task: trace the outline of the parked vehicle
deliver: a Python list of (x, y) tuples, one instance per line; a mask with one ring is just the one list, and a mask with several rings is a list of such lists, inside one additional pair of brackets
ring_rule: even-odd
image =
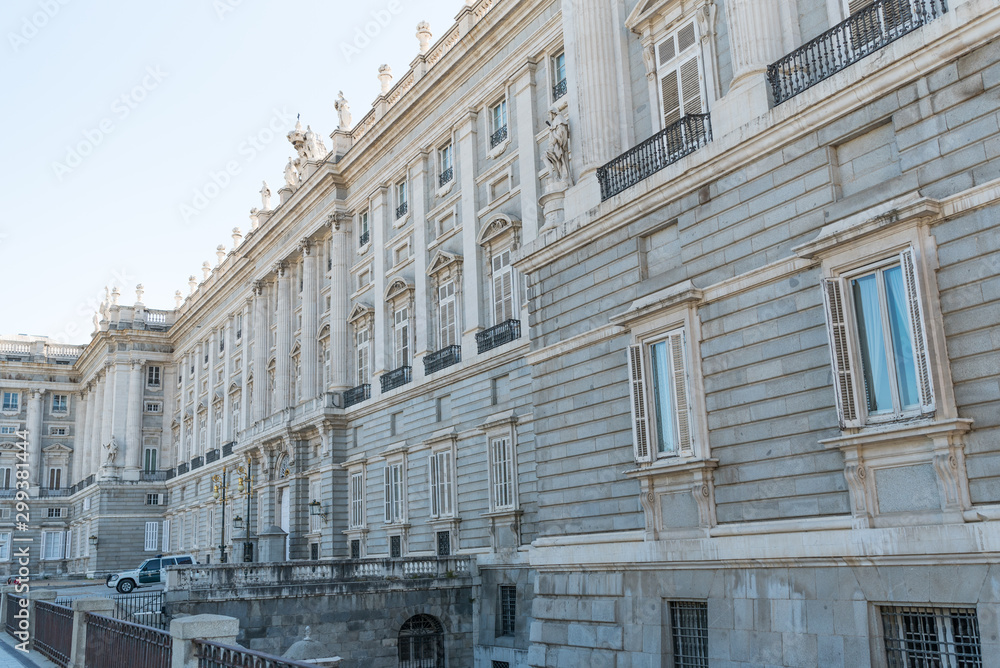
[(128, 594), (137, 588), (155, 585), (163, 581), (162, 570), (168, 566), (197, 563), (191, 554), (166, 556), (160, 555), (146, 560), (135, 569), (109, 575), (106, 580), (106, 586), (117, 589), (121, 594)]

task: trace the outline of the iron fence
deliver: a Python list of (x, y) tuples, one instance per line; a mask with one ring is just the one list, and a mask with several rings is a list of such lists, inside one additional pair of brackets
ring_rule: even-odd
[(396, 209), (396, 218), (398, 219), (403, 217), (408, 211), (408, 202), (402, 202)]
[(767, 75), (776, 105), (780, 104), (888, 45), (892, 42), (942, 15), (948, 11), (945, 0), (875, 0), (835, 26), (785, 56), (769, 66)]
[(412, 367), (408, 366), (403, 366), (387, 372), (380, 377), (381, 391), (384, 393), (402, 386), (410, 382), (412, 378)]
[(18, 624), (17, 613), (21, 608), (20, 602), (21, 598), (12, 594), (8, 593), (4, 595), (7, 597), (5, 604), (6, 613), (4, 622), (7, 633), (11, 635), (20, 630)]
[(58, 665), (64, 668), (69, 665), (72, 644), (73, 612), (71, 608), (43, 601), (36, 601), (34, 609), (34, 629), (33, 648)]
[(204, 640), (193, 640), (199, 668), (315, 668), (315, 664), (304, 663), (267, 654), (247, 649)]
[(435, 372), (460, 362), (461, 360), (461, 345), (452, 345), (427, 355), (423, 359), (425, 370), (425, 374), (429, 375)]
[(663, 130), (612, 160), (598, 169), (597, 176), (600, 183), (602, 202), (639, 183), (659, 171), (708, 144), (712, 140), (710, 114), (691, 114), (683, 117)]
[(349, 407), (362, 402), (370, 398), (370, 384), (363, 384), (345, 391), (344, 394), (344, 404), (345, 408)]
[(204, 458), (201, 456), (196, 456), (190, 460), (190, 470), (194, 470), (204, 465)]
[(168, 477), (170, 470), (149, 470), (140, 472), (141, 480), (149, 482), (165, 481), (170, 478)]
[[(165, 630), (169, 628), (169, 619), (164, 612), (163, 591), (154, 591), (128, 594), (110, 594), (98, 595), (97, 597), (110, 599), (115, 602), (115, 610), (110, 614), (113, 618), (128, 622)], [(80, 597), (67, 596), (55, 598), (54, 604), (71, 607), (72, 600)]]
[(520, 325), (520, 321), (512, 319), (477, 333), (476, 337), (478, 353), (481, 354), (495, 348), (517, 339), (521, 337)]
[(214, 449), (207, 452), (205, 458), (205, 464), (216, 462), (220, 457), (220, 453), (219, 449)]
[(91, 613), (85, 613), (87, 626), (85, 664), (89, 668), (170, 668), (172, 659), (172, 639), (168, 632), (142, 625), (130, 623)]

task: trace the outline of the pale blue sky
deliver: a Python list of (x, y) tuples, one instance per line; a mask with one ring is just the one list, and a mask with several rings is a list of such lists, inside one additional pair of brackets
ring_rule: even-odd
[[(6, 183), (5, 208), (0, 216), (0, 249), (4, 288), (0, 296), (0, 334), (39, 334), (74, 343), (86, 342), (92, 329), (91, 318), (106, 284), (122, 285), (122, 303), (132, 303), (137, 282), (145, 285), (144, 303), (151, 308), (172, 308), (175, 289), (187, 294), (187, 277), (201, 274), (202, 261), (216, 262), (215, 249), (219, 243), (232, 247), (231, 228), (249, 229), (249, 208), (260, 205), (259, 187), (266, 178), (276, 196), (285, 163), (293, 151), (285, 136), (298, 113), (330, 146), (329, 133), (337, 126), (334, 105), (338, 90), (344, 90), (356, 122), (366, 113), (378, 93), (377, 66), (387, 62), (399, 78), (417, 54), (416, 23), (428, 20), (435, 39), (443, 35), (464, 3), (460, 0), (360, 0), (355, 2), (308, 0), (176, 0), (154, 3), (119, 0), (5, 0), (0, 7), (0, 90), (6, 92), (0, 110), (0, 183)], [(210, 174), (223, 171), (234, 160), (240, 172), (216, 191)], [(357, 31), (368, 29), (370, 44), (356, 50)], [(196, 203), (196, 191), (210, 196)], [(271, 127), (280, 129), (267, 143)]]

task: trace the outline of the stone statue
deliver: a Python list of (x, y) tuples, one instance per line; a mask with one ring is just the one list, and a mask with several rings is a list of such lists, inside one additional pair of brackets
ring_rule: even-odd
[(294, 189), (298, 186), (299, 180), (299, 175), (294, 160), (290, 157), (284, 171), (284, 176), (287, 187)]
[(345, 131), (350, 130), (352, 123), (352, 118), (348, 102), (344, 96), (343, 92), (339, 91), (337, 99), (334, 105), (338, 115), (338, 129), (345, 130)]
[(114, 467), (119, 450), (117, 442), (114, 436), (112, 436), (111, 441), (105, 446), (107, 450), (106, 463), (105, 461), (106, 466)]
[(304, 146), (305, 150), (306, 159), (310, 161), (321, 161), (326, 155), (327, 151), (323, 142), (316, 133), (311, 130), (311, 126), (307, 126), (306, 131), (304, 136), (305, 142)]
[(99, 331), (100, 327), (99, 322), (99, 314), (95, 312), (93, 316), (93, 320), (94, 330), (95, 332)]
[(546, 122), (548, 129), (548, 145), (543, 158), (550, 168), (550, 177), (552, 185), (561, 184), (569, 185), (570, 180), (569, 147), (569, 127), (565, 117), (554, 108), (549, 110), (549, 118)]
[(271, 198), (272, 194), (270, 189), (266, 181), (262, 181), (262, 187), (260, 191), (262, 206), (262, 210), (267, 211), (271, 210)]
[(144, 287), (141, 283), (136, 286), (136, 303), (142, 303), (144, 292)]

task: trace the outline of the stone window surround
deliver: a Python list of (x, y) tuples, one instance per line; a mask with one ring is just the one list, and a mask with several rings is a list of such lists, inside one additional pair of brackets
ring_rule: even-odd
[[(21, 392), (16, 390), (2, 390), (0, 393), (0, 413), (11, 415), (15, 415), (20, 413), (22, 404), (21, 397)], [(10, 409), (6, 408), (6, 395), (13, 395), (17, 407)]]
[[(688, 375), (687, 385), (690, 415), (691, 451), (658, 457), (651, 451), (652, 461), (625, 472), (628, 477), (638, 480), (641, 488), (640, 502), (645, 513), (645, 540), (659, 540), (662, 533), (669, 532), (671, 538), (707, 536), (710, 529), (716, 525), (713, 472), (719, 460), (711, 458), (700, 351), (701, 333), (697, 309), (703, 300), (703, 293), (688, 280), (636, 300), (622, 313), (610, 318), (611, 324), (623, 327), (630, 333), (632, 345), (645, 345), (678, 328), (683, 328), (686, 334)], [(691, 493), (697, 512), (697, 527), (665, 528), (662, 501), (676, 494)], [(652, 396), (651, 380), (646, 377), (647, 398)]]
[[(505, 152), (511, 141), (512, 132), (510, 127), (511, 119), (510, 103), (512, 98), (507, 83), (503, 83), (499, 89), (491, 93), (486, 99), (491, 100), (483, 104), (482, 111), (486, 119), (486, 131), (484, 139), (487, 151), (487, 159), (496, 159)], [(493, 114), (493, 109), (505, 102), (505, 110), (507, 133), (506, 137), (495, 146), (491, 148), (490, 143), (492, 135), (501, 127), (494, 127)]]
[[(509, 529), (514, 545), (521, 546), (521, 516), (523, 512), (520, 507), (519, 493), (517, 424), (519, 419), (513, 409), (487, 417), (476, 429), (485, 435), (485, 446), (487, 450), (487, 466), (489, 470), (488, 482), (489, 488), (489, 511), (479, 515), (489, 519), (492, 551), (497, 551), (503, 545), (505, 536), (501, 535), (501, 529)], [(499, 437), (506, 437), (510, 439), (512, 463), (512, 490), (513, 502), (510, 508), (496, 509), (493, 494), (493, 464), (491, 441)]]
[(454, 281), (455, 327), (455, 334), (456, 342), (460, 344), (464, 329), (462, 316), (463, 312), (462, 306), (464, 302), (463, 275), (463, 258), (459, 255), (440, 250), (433, 256), (427, 268), (429, 295), (431, 295), (433, 319), (430, 327), (431, 337), (436, 345), (431, 346), (440, 349), (440, 301), (438, 293), (439, 287), (449, 280)]
[[(972, 420), (959, 418), (953, 391), (936, 279), (937, 261), (936, 241), (929, 227), (943, 218), (941, 202), (911, 193), (826, 225), (815, 239), (792, 250), (801, 257), (820, 262), (824, 277), (834, 277), (909, 249), (913, 251), (916, 277), (919, 287), (927, 349), (927, 365), (934, 393), (934, 412), (921, 418), (844, 426), (839, 437), (819, 442), (829, 449), (839, 449), (845, 456), (845, 477), (850, 495), (853, 524), (856, 528), (891, 526), (916, 522), (962, 522), (962, 511), (972, 508), (964, 455), (964, 434), (971, 428)], [(940, 508), (880, 512), (879, 479), (891, 472), (929, 466), (933, 468)], [(856, 345), (857, 334), (852, 325), (846, 329), (851, 345)]]
[[(513, 260), (516, 251), (520, 248), (521, 236), (521, 220), (502, 214), (491, 214), (489, 223), (483, 225), (477, 237), (477, 244), (483, 248), (485, 267), (484, 284), (487, 289), (487, 312), (493, 325), (502, 324), (495, 321), (495, 309), (493, 291), (493, 256), (509, 249)], [(523, 294), (524, 278), (511, 262), (513, 314), (523, 320), (522, 310), (526, 301)]]

